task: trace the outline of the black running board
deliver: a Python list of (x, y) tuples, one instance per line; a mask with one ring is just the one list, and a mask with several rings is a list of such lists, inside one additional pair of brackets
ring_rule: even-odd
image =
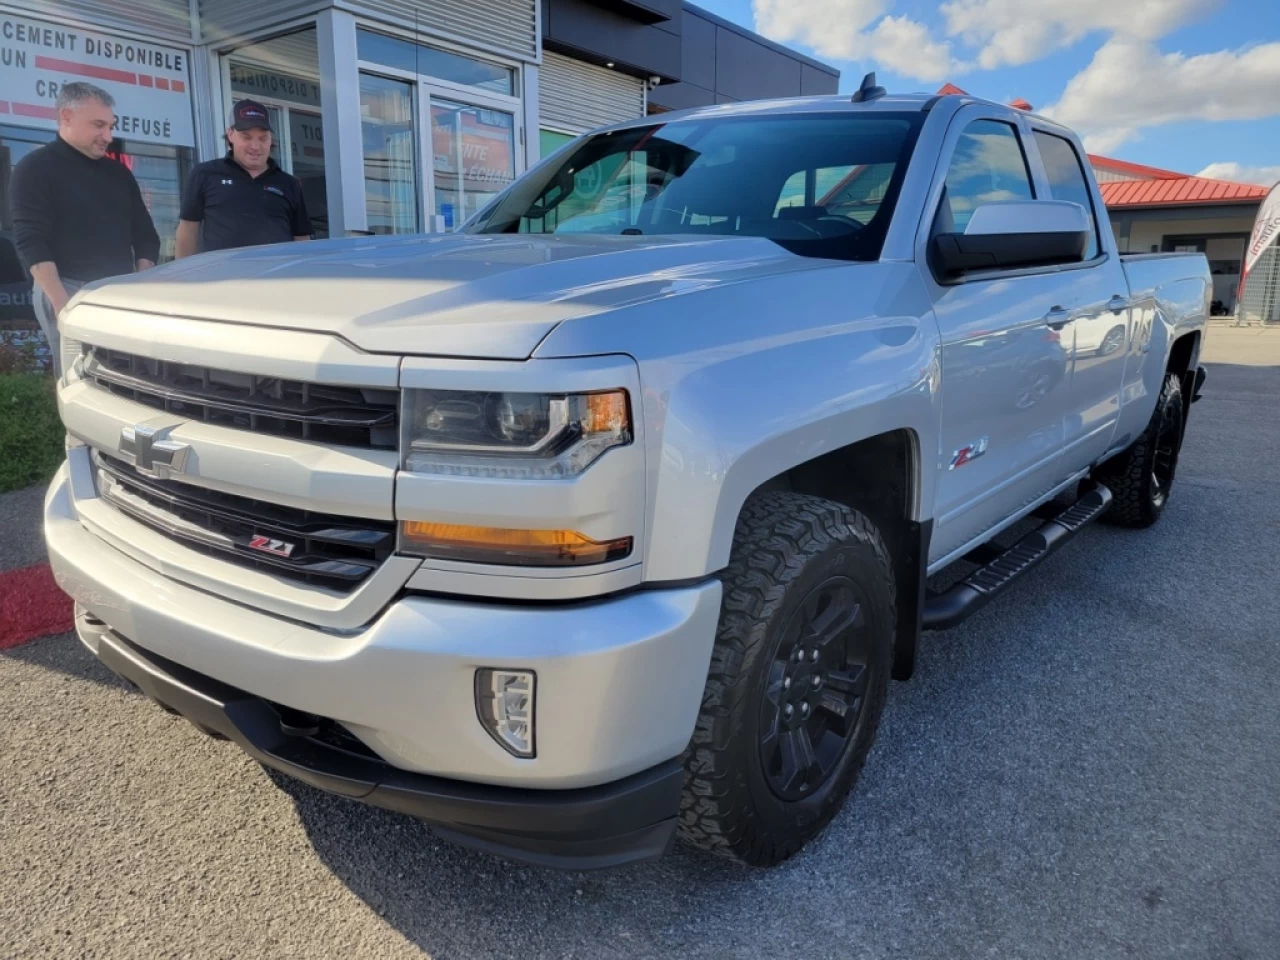
[(995, 555), (992, 545), (984, 545), (968, 555), (984, 562), (982, 567), (944, 591), (927, 595), (924, 607), (922, 629), (937, 631), (951, 628), (965, 620), (1105, 512), (1112, 500), (1110, 489), (1087, 480), (1088, 488), (1078, 500), (1006, 550)]

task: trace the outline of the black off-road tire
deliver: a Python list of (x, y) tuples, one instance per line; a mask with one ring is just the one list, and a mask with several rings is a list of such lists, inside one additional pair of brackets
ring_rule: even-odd
[(1095, 473), (1097, 479), (1111, 490), (1114, 498), (1111, 506), (1103, 518), (1107, 523), (1133, 528), (1148, 528), (1158, 521), (1166, 506), (1175, 474), (1183, 429), (1183, 398), (1180, 377), (1171, 373), (1166, 376), (1161, 394), (1146, 430), (1128, 450), (1100, 466)]
[[(822, 498), (776, 491), (751, 498), (738, 521), (729, 568), (723, 573), (724, 601), (707, 683), (693, 737), (685, 754), (686, 782), (681, 804), (680, 837), (692, 845), (753, 866), (771, 866), (793, 855), (837, 814), (858, 777), (876, 733), (887, 690), (893, 656), (896, 612), (891, 557), (879, 532), (863, 514)], [(852, 610), (843, 637), (853, 636), (865, 667), (858, 670), (859, 684), (849, 684), (850, 673), (833, 670), (828, 676), (831, 689), (862, 689), (861, 699), (839, 720), (825, 707), (814, 707), (812, 715), (825, 714), (820, 722), (847, 724), (842, 753), (827, 749), (831, 767), (823, 780), (814, 774), (811, 793), (787, 800), (775, 787), (779, 772), (767, 769), (761, 735), (772, 723), (761, 718), (762, 711), (773, 711), (779, 683), (777, 670), (791, 671), (794, 659), (779, 660), (783, 650), (800, 648), (800, 669), (805, 669), (805, 651), (795, 638), (813, 608), (825, 611), (813, 622), (826, 625), (836, 607)], [(823, 602), (835, 583), (849, 603)], [(842, 640), (831, 640), (831, 650), (854, 650)], [(780, 729), (782, 713), (778, 707), (771, 729)], [(812, 669), (823, 670), (828, 656), (824, 655)]]

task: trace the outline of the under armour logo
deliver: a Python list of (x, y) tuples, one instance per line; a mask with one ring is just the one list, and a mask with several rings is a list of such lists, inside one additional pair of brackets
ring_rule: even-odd
[(233, 185), (234, 181), (231, 179), (222, 179), (221, 182), (222, 185)]

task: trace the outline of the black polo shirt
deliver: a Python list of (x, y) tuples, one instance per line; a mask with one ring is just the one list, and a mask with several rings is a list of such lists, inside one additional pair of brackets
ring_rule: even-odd
[(273, 160), (268, 160), (268, 169), (254, 179), (229, 153), (225, 157), (197, 165), (189, 176), (181, 206), (180, 219), (202, 223), (202, 251), (208, 251), (291, 241), (297, 236), (311, 236), (312, 228), (305, 206), (300, 181), (280, 168)]

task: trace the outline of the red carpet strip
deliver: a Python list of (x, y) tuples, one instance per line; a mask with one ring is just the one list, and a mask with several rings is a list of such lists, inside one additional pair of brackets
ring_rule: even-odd
[(0, 573), (0, 650), (11, 648), (41, 637), (70, 631), (73, 627), (73, 607), (71, 599), (57, 586), (48, 563)]

